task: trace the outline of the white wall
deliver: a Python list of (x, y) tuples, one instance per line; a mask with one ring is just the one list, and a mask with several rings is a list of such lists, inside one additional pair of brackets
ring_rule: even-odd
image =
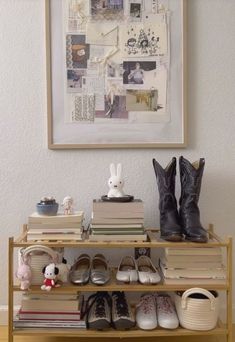
[(183, 155), (191, 160), (203, 157), (207, 158), (200, 202), (202, 221), (206, 225), (210, 222), (214, 223), (218, 233), (224, 235), (234, 235), (235, 203), (235, 78), (235, 0), (188, 0), (188, 50), (189, 126), (188, 130), (189, 138), (188, 148), (184, 150), (118, 150), (100, 151), (96, 150), (72, 151), (51, 151), (47, 149), (46, 120), (45, 48), (44, 41), (44, 0), (0, 0), (0, 156), (0, 181), (1, 197), (0, 214), (1, 220), (0, 261), (0, 305), (6, 304), (7, 272), (7, 240), (9, 236), (18, 235), (20, 228), (34, 208), (35, 203), (43, 194), (54, 194), (59, 201), (67, 194), (73, 195), (80, 209), (84, 208), (88, 218), (90, 214), (92, 199), (99, 196), (107, 191), (106, 181), (109, 175), (108, 166), (110, 162), (122, 162), (126, 179), (126, 192), (142, 198), (146, 205), (146, 225), (157, 226), (159, 216), (157, 208), (158, 197), (155, 179), (151, 161), (154, 157), (164, 164), (173, 156)]

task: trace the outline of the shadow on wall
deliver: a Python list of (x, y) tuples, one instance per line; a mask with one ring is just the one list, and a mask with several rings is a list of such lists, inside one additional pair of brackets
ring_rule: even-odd
[[(223, 174), (218, 170), (215, 172), (205, 173), (203, 180), (201, 192), (201, 197), (199, 201), (199, 209), (200, 207), (202, 221), (205, 222), (215, 224), (215, 229), (218, 234), (223, 236), (226, 230), (226, 235), (234, 235), (234, 205), (235, 183), (235, 178), (231, 176)], [(226, 221), (223, 219), (226, 218)]]

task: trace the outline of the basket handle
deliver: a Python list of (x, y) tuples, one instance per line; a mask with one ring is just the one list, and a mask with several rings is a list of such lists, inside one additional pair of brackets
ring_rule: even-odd
[(181, 303), (182, 309), (186, 309), (187, 307), (187, 298), (192, 294), (199, 293), (204, 295), (210, 299), (211, 305), (211, 310), (215, 311), (215, 296), (210, 292), (205, 289), (201, 288), (192, 288), (190, 289), (185, 291), (182, 296)]
[(28, 254), (34, 251), (41, 251), (46, 253), (50, 255), (53, 261), (56, 262), (58, 257), (58, 256), (57, 252), (56, 252), (49, 247), (48, 246), (40, 245), (33, 245), (23, 249), (22, 248), (20, 252), (23, 259), (26, 258), (27, 258)]

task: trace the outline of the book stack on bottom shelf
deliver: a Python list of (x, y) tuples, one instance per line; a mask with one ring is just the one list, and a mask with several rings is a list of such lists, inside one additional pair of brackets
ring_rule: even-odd
[(84, 214), (82, 210), (71, 215), (67, 215), (59, 214), (52, 216), (45, 216), (34, 213), (28, 217), (28, 222), (27, 241), (37, 241), (60, 240), (64, 241), (77, 240), (82, 240), (82, 226)]
[(144, 229), (144, 206), (142, 200), (135, 200), (131, 202), (124, 203), (118, 202), (108, 202), (100, 200), (93, 200), (93, 207), (92, 218), (90, 226), (90, 231), (89, 240), (92, 241), (147, 241), (147, 235)]
[(220, 247), (210, 247), (190, 248), (170, 247), (165, 248), (161, 257), (160, 258), (160, 268), (163, 274), (164, 278), (166, 284), (191, 284), (192, 282), (196, 285), (211, 284), (225, 284), (226, 280), (226, 270), (222, 261), (222, 251)]
[(72, 295), (65, 295), (35, 294), (33, 295), (29, 294), (25, 294), (22, 296), (21, 307), (14, 320), (14, 324), (15, 328), (44, 328), (48, 327), (55, 328), (74, 328), (81, 329), (86, 328), (84, 320), (81, 320), (80, 309), (80, 302), (78, 297), (76, 294)]

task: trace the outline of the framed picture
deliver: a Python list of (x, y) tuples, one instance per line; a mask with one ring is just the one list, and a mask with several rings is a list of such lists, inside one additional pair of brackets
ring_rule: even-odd
[(153, 1), (137, 0), (45, 0), (46, 20), (47, 82), (48, 138), (48, 148), (54, 149), (109, 148), (182, 148), (186, 146), (187, 110), (186, 77), (186, 0), (159, 0)]

